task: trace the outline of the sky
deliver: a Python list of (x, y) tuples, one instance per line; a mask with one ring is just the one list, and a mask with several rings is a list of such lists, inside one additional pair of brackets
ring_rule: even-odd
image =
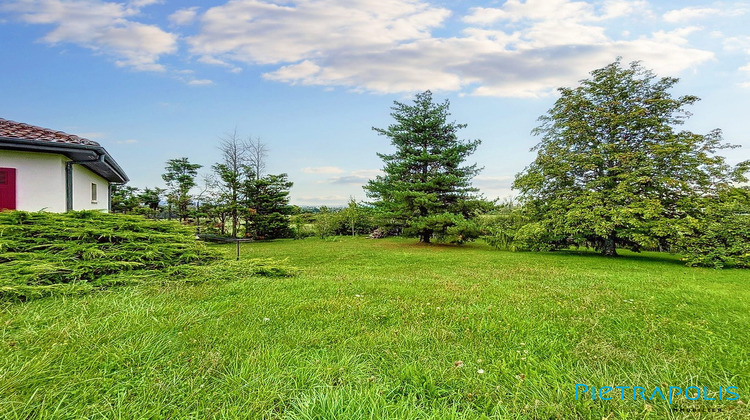
[(515, 175), (535, 158), (530, 149), (540, 140), (531, 134), (539, 117), (554, 105), (559, 87), (574, 87), (592, 71), (621, 58), (625, 63), (637, 60), (658, 75), (681, 78), (671, 93), (701, 97), (684, 128), (700, 133), (722, 128), (726, 141), (743, 147), (721, 151), (731, 165), (750, 158), (750, 5), (750, 1), (546, 0), (469, 1), (456, 0), (118, 0), (1, 0), (0, 5), (0, 118), (51, 128), (99, 141), (123, 168), (137, 188), (160, 186), (166, 160), (183, 157), (202, 165), (205, 175), (220, 158), (218, 143), (232, 132), (243, 138), (261, 139), (269, 148), (267, 172), (288, 174), (292, 182), (291, 203), (299, 205), (344, 205), (349, 199), (366, 200), (362, 186), (384, 166), (376, 154), (392, 152), (389, 140), (371, 129), (390, 125), (393, 101), (409, 103), (415, 93), (430, 89), (437, 101), (449, 100), (452, 120), (469, 125), (458, 133), (462, 139), (482, 139), (482, 143), (468, 162), (485, 168), (473, 181), (487, 198), (508, 199), (518, 194), (510, 188)]

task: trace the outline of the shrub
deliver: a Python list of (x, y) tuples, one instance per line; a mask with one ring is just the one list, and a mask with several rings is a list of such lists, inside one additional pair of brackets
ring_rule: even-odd
[(181, 265), (199, 265), (217, 259), (217, 254), (195, 240), (191, 230), (173, 222), (149, 220), (138, 216), (115, 215), (89, 211), (72, 212), (64, 214), (15, 212), (0, 212), (0, 297), (14, 296), (21, 299), (47, 293), (40, 291), (73, 290), (72, 286), (60, 287), (66, 284), (80, 286), (86, 282), (90, 285), (77, 289), (88, 290), (93, 285), (101, 286), (107, 284), (105, 277), (124, 272), (144, 272), (156, 270), (172, 270)]
[(529, 248), (519, 243), (517, 238), (518, 232), (529, 221), (524, 212), (522, 207), (513, 207), (511, 202), (498, 207), (493, 214), (489, 214), (483, 215), (478, 218), (481, 231), (481, 237), (489, 245), (499, 249), (516, 250)]
[(695, 221), (693, 233), (680, 238), (675, 249), (682, 254), (682, 260), (691, 266), (750, 268), (750, 188), (744, 188), (733, 188), (723, 192), (716, 198), (708, 198), (704, 200), (703, 218)]

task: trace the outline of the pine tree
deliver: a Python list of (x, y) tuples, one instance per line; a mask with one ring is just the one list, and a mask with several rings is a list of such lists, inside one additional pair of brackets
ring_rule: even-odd
[(376, 132), (389, 138), (396, 151), (391, 154), (377, 154), (384, 162), (383, 175), (369, 181), (365, 187), (368, 197), (375, 199), (374, 206), (393, 225), (404, 229), (405, 234), (419, 237), (420, 242), (429, 243), (433, 235), (441, 236), (447, 234), (449, 229), (465, 225), (466, 221), (483, 202), (476, 194), (478, 190), (471, 186), (471, 179), (481, 170), (474, 165), (463, 166), (466, 158), (473, 153), (481, 142), (480, 140), (459, 140), (456, 133), (467, 125), (448, 121), (449, 114), (449, 102), (434, 104), (431, 91), (427, 91), (416, 95), (413, 106), (394, 101), (391, 115), (396, 121), (386, 129), (372, 127)]

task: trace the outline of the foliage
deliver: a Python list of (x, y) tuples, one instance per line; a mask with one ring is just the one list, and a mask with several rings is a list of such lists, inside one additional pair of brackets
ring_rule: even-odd
[(321, 206), (319, 212), (315, 215), (314, 224), (314, 230), (316, 235), (323, 239), (327, 237), (337, 235), (338, 230), (341, 228), (341, 223), (342, 219), (338, 217), (335, 212), (330, 210), (325, 206)]
[(733, 188), (723, 191), (716, 197), (708, 197), (701, 200), (703, 215), (695, 223), (695, 229), (691, 234), (683, 236), (677, 243), (676, 250), (681, 254), (688, 265), (695, 266), (750, 268), (750, 187)]
[(166, 191), (165, 189), (160, 188), (156, 187), (152, 189), (147, 187), (142, 190), (138, 196), (139, 201), (143, 206), (149, 210), (148, 213), (151, 217), (155, 217), (161, 208), (161, 199)]
[(528, 222), (528, 216), (523, 207), (518, 206), (514, 206), (512, 201), (499, 206), (495, 210), (488, 214), (479, 216), (478, 220), (481, 232), (481, 238), (489, 245), (497, 249), (516, 250), (528, 249), (524, 241), (521, 241), (521, 237), (519, 233)]
[[(623, 250), (621, 259), (606, 259), (589, 252), (521, 253), (494, 251), (479, 241), (461, 246), (418, 247), (412, 239), (388, 238), (380, 241), (343, 237), (332, 243), (314, 239), (242, 243), (243, 260), (204, 267), (212, 280), (185, 287), (177, 283), (123, 287), (84, 296), (56, 297), (0, 307), (0, 419), (102, 418), (175, 419), (201, 418), (304, 419), (617, 419), (749, 418), (748, 404), (718, 399), (718, 387), (737, 386), (743, 402), (750, 385), (745, 354), (750, 346), (750, 291), (744, 271), (685, 267), (675, 256), (647, 251), (637, 255)], [(610, 395), (612, 400), (576, 398), (575, 383), (597, 386), (644, 386), (650, 392), (656, 385), (707, 388), (711, 400), (688, 401), (681, 395), (670, 404), (657, 395), (652, 402)], [(289, 261), (302, 270), (295, 278), (243, 274), (249, 257)], [(723, 411), (702, 415), (675, 413), (675, 407)], [(216, 246), (232, 256), (235, 244)]]
[(271, 174), (256, 178), (249, 178), (244, 182), (245, 205), (249, 210), (247, 219), (246, 228), (248, 235), (260, 239), (288, 238), (292, 236), (289, 218), (295, 208), (289, 204), (289, 190), (294, 184), (288, 180), (287, 174), (283, 173), (276, 175)]
[(370, 206), (357, 202), (351, 198), (346, 208), (338, 209), (330, 209), (324, 206), (318, 209), (318, 212), (309, 215), (308, 217), (312, 222), (315, 235), (324, 238), (330, 236), (344, 235), (353, 236), (364, 234), (370, 234), (376, 227), (376, 221), (374, 215), (374, 209)]
[(136, 210), (140, 205), (138, 194), (138, 188), (131, 186), (111, 184), (111, 211), (117, 213), (130, 213)]
[(355, 236), (363, 231), (367, 233), (371, 230), (371, 223), (368, 223), (368, 207), (356, 202), (353, 197), (351, 197), (346, 207), (340, 211), (340, 218), (342, 223), (341, 229), (337, 229), (340, 234), (351, 234), (351, 236)]
[(313, 214), (307, 213), (298, 213), (290, 217), (290, 226), (293, 233), (292, 237), (295, 239), (304, 239), (304, 238), (316, 236), (317, 233), (315, 229), (315, 220)]
[(110, 275), (125, 272), (141, 275), (151, 270), (172, 270), (181, 265), (200, 265), (213, 260), (218, 256), (196, 241), (190, 231), (174, 223), (150, 220), (139, 217), (82, 211), (63, 214), (12, 212), (0, 212), (0, 291), (0, 295), (21, 298), (69, 287), (60, 285), (78, 284), (87, 289), (94, 285), (106, 285)]
[(523, 202), (535, 216), (534, 225), (524, 229), (524, 240), (541, 241), (534, 247), (555, 249), (572, 245), (590, 245), (607, 255), (616, 255), (617, 246), (635, 250), (668, 248), (677, 238), (689, 232), (692, 220), (698, 217), (700, 197), (712, 195), (739, 178), (716, 152), (730, 146), (723, 143), (719, 129), (704, 135), (675, 130), (690, 115), (684, 109), (699, 99), (690, 95), (675, 98), (669, 92), (679, 79), (659, 78), (636, 62), (623, 69), (619, 60), (603, 68), (591, 72), (591, 78), (581, 81), (579, 88), (560, 88), (560, 97), (546, 115), (540, 117), (541, 125), (532, 132), (543, 138), (535, 148), (538, 157), (515, 179), (514, 188), (520, 190)]
[(188, 209), (191, 199), (190, 190), (196, 185), (195, 178), (197, 175), (197, 171), (202, 165), (190, 163), (187, 157), (176, 159), (171, 159), (166, 163), (165, 172), (162, 176), (163, 180), (167, 183), (168, 189), (167, 201), (176, 207), (179, 216), (181, 220), (187, 219), (188, 213)]
[(458, 221), (470, 218), (484, 203), (475, 194), (478, 190), (471, 186), (471, 180), (480, 170), (474, 165), (462, 166), (467, 157), (474, 153), (481, 140), (462, 141), (458, 139), (457, 132), (467, 125), (448, 121), (449, 101), (434, 104), (430, 90), (416, 95), (413, 106), (394, 101), (391, 115), (396, 121), (386, 129), (373, 128), (377, 133), (388, 137), (397, 150), (391, 154), (377, 154), (385, 163), (384, 174), (369, 182), (365, 187), (368, 197), (375, 199), (374, 205), (383, 216), (397, 226), (402, 226), (405, 234), (418, 236), (421, 242), (428, 243), (433, 235), (446, 236), (448, 229), (455, 226)]

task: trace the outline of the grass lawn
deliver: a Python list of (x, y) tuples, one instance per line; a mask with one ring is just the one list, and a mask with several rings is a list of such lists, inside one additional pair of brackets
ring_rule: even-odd
[[(741, 401), (750, 400), (750, 271), (685, 268), (676, 257), (654, 253), (629, 254), (613, 259), (582, 252), (552, 253), (516, 253), (496, 251), (480, 243), (463, 246), (419, 245), (412, 239), (373, 240), (342, 238), (335, 242), (312, 239), (242, 244), (242, 259), (263, 257), (284, 258), (303, 271), (294, 278), (269, 278), (244, 275), (241, 262), (222, 262), (219, 276), (205, 283), (122, 286), (82, 296), (58, 296), (17, 303), (0, 303), (0, 418), (525, 418), (529, 419), (710, 418), (748, 418), (748, 405), (719, 399), (718, 391), (734, 385)], [(647, 399), (655, 388), (699, 386), (702, 396), (695, 402), (677, 396), (671, 406), (657, 395), (654, 400), (632, 399), (632, 390), (610, 392), (611, 401), (591, 400), (591, 391), (576, 401), (576, 385), (644, 387)], [(712, 413), (681, 413), (674, 408), (722, 409)], [(216, 245), (230, 257), (234, 245)], [(704, 387), (715, 401), (703, 400)]]

